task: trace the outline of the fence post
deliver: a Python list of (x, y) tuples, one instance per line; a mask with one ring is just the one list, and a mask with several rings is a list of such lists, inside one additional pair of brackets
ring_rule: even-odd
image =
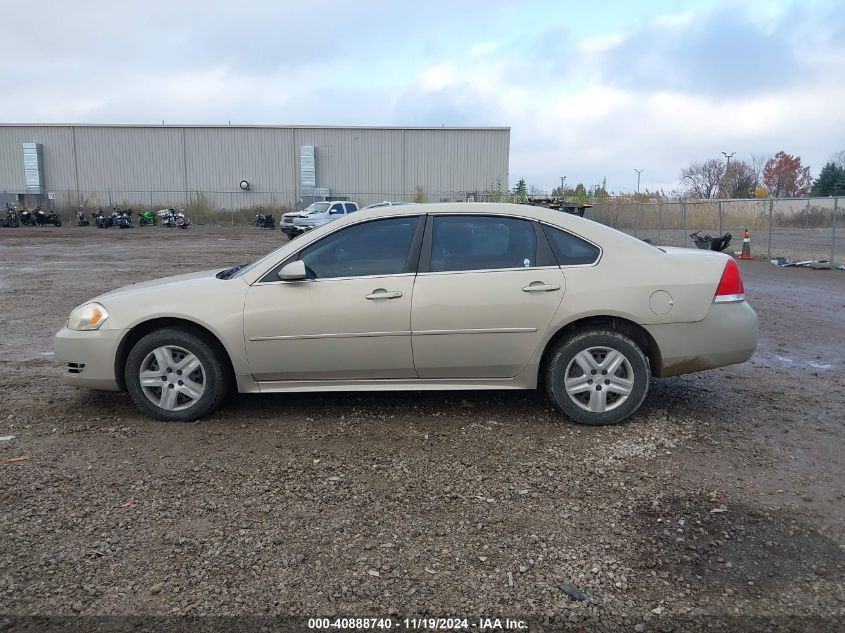
[(723, 233), (723, 201), (720, 200), (718, 204), (719, 226), (719, 235), (721, 236)]
[(637, 218), (635, 222), (634, 232), (636, 237), (640, 236), (636, 234), (640, 231), (643, 223), (643, 215), (644, 213), (641, 201), (638, 205), (638, 209)]
[(769, 198), (768, 231), (768, 240), (767, 257), (770, 259), (772, 256), (772, 242), (773, 220), (773, 199)]
[(687, 221), (687, 201), (688, 200), (684, 199), (682, 205), (683, 226), (684, 242), (684, 246), (686, 247), (688, 246)]
[(663, 224), (663, 206), (665, 205), (660, 201), (658, 210), (659, 220), (659, 226), (658, 231), (657, 242), (660, 243), (662, 234)]
[(835, 253), (836, 235), (836, 231), (838, 208), (838, 204), (839, 198), (835, 196), (832, 217), (832, 234), (831, 257), (830, 259), (831, 263), (831, 268), (835, 268)]

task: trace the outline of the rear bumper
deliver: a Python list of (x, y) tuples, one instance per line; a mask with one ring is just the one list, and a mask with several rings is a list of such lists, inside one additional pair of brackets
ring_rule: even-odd
[(294, 237), (299, 235), (309, 230), (314, 227), (309, 226), (307, 227), (289, 224), (285, 224), (281, 227), (281, 231), (290, 237)]
[(64, 328), (55, 335), (55, 356), (63, 365), (63, 382), (75, 386), (108, 391), (121, 391), (115, 376), (115, 361), (117, 349), (125, 331), (116, 329), (112, 330), (77, 331)]
[(713, 304), (706, 318), (699, 322), (652, 325), (643, 326), (654, 338), (659, 348), (662, 360), (655, 374), (662, 377), (678, 375), (745, 362), (750, 359), (757, 347), (758, 331), (758, 317), (747, 302), (726, 304)]

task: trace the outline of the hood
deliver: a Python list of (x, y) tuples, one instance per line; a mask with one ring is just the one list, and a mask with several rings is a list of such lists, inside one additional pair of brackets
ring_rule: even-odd
[(120, 296), (135, 293), (153, 290), (169, 289), (169, 287), (175, 284), (180, 284), (189, 283), (212, 278), (224, 268), (216, 268), (214, 269), (166, 277), (132, 284), (116, 289), (100, 295), (90, 301), (97, 301), (106, 300)]

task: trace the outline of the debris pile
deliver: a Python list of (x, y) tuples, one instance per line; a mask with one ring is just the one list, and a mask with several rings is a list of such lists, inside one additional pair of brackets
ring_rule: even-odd
[[(769, 260), (772, 264), (781, 267), (804, 267), (819, 270), (831, 270), (831, 262), (828, 260), (815, 260), (793, 261), (784, 257), (780, 257)], [(840, 265), (836, 267), (840, 269), (845, 269), (845, 266)]]

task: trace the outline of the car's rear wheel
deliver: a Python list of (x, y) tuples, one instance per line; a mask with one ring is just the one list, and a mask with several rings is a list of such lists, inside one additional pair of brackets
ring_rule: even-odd
[(590, 425), (603, 425), (619, 423), (631, 415), (640, 407), (648, 391), (650, 371), (647, 358), (637, 343), (624, 334), (609, 329), (590, 329), (580, 331), (561, 341), (553, 352), (546, 366), (545, 382), (548, 394), (558, 408), (579, 423)]
[(139, 340), (129, 353), (125, 368), (125, 378), (127, 390), (135, 403), (153, 418), (168, 421), (190, 421), (206, 416), (217, 408), (226, 396), (230, 382), (225, 361), (215, 346), (200, 336), (186, 330), (174, 328), (167, 328), (152, 332)]

